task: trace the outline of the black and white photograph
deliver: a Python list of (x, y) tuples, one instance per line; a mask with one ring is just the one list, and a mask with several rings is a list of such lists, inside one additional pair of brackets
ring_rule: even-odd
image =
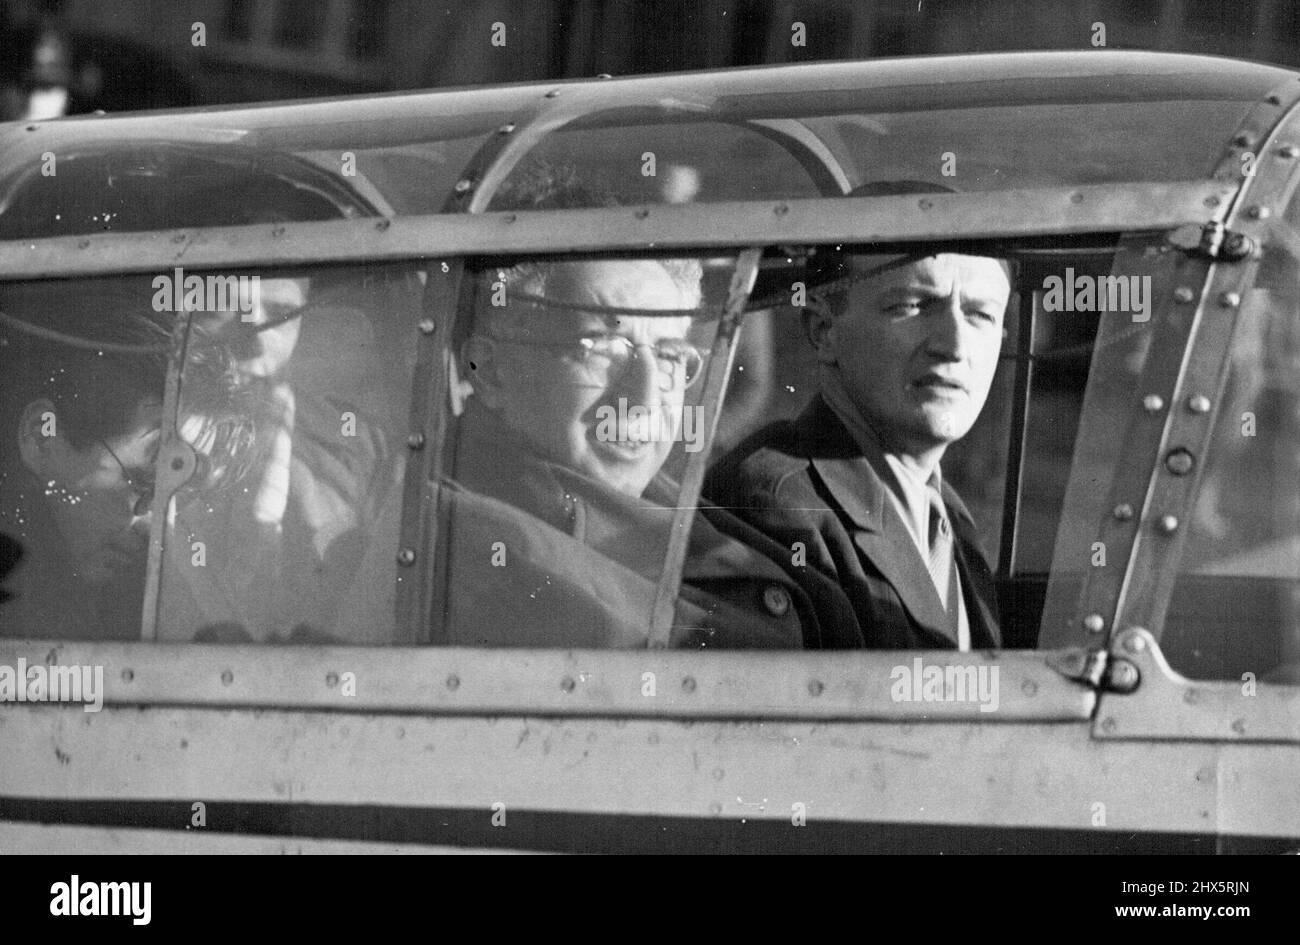
[(1300, 853), (1300, 8), (1298, 0), (115, 0), (0, 0), (0, 852), (64, 858), (23, 909), (77, 928), (78, 916), (144, 927), (169, 896), (91, 858), (125, 854), (672, 854), (1104, 855), (1087, 896), (1093, 919), (1183, 918), (1241, 930), (1260, 880), (1186, 855)]

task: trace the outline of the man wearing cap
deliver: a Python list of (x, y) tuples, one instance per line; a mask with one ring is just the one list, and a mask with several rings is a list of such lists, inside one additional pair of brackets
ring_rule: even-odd
[(799, 418), (760, 429), (712, 469), (704, 493), (786, 546), (808, 568), (837, 581), (851, 601), (854, 618), (823, 637), (831, 647), (973, 649), (1000, 645), (994, 585), (968, 510), (942, 476), (940, 462), (947, 447), (970, 431), (986, 400), (997, 365), (1010, 289), (1008, 270), (999, 259), (951, 253), (881, 257), (833, 250), (818, 268), (830, 281), (811, 293), (803, 320), (818, 363), (819, 391)]

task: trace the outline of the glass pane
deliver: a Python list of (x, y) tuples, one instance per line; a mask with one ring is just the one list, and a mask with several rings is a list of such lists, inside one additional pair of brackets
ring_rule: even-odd
[[(1072, 304), (1064, 308), (1048, 293), (1052, 288), (1069, 286), (1072, 299), (1082, 285), (1105, 286), (1117, 259), (1116, 246), (1103, 244), (1094, 248), (1082, 247), (1035, 254), (1025, 259), (1026, 286), (1033, 291), (1035, 313), (1032, 368), (1023, 452), (1024, 470), (1017, 527), (1015, 573), (1046, 575), (1053, 569), (1053, 553), (1071, 466), (1091, 462), (1089, 451), (1076, 450), (1076, 440), (1097, 332), (1105, 314), (1095, 306), (1081, 310)], [(1111, 317), (1121, 319), (1132, 315), (1126, 308)], [(1141, 323), (1127, 317), (1130, 333)]]
[[(167, 154), (185, 148), (228, 170), (304, 160), (312, 171), (289, 173), (307, 191), (346, 190), (360, 214), (400, 215), (462, 209), (453, 187), (468, 173), (476, 186), (493, 177), (485, 166), (467, 170), (480, 147), (501, 143), (512, 161), (514, 143), (524, 139), (532, 162), (575, 164), (583, 181), (607, 180), (626, 200), (668, 202), (795, 198), (867, 187), (869, 193), (894, 193), (922, 183), (969, 191), (1107, 182), (1205, 179), (1249, 108), (1289, 75), (1282, 70), (1240, 62), (1227, 69), (1208, 60), (1145, 58), (1139, 71), (1127, 57), (1020, 55), (1011, 59), (972, 57), (942, 61), (923, 57), (876, 63), (822, 63), (800, 68), (630, 78), (589, 85), (499, 87), (86, 119), (15, 134), (0, 173), (0, 237), (16, 238), (212, 224), (198, 202), (185, 200), (188, 187), (219, 196), (240, 192), (240, 181), (222, 182), (220, 169), (170, 164)], [(302, 3), (279, 3), (285, 42), (315, 43), (319, 33), (300, 24)], [(355, 6), (354, 28), (381, 38), (383, 19), (368, 2)], [(531, 143), (535, 119), (549, 122), (560, 108), (574, 117)], [(354, 30), (343, 41), (361, 56), (373, 51)], [(237, 4), (231, 8), (231, 26), (240, 24)], [(58, 156), (53, 175), (46, 154)]]
[[(1073, 312), (1062, 311), (1048, 321), (1047, 345), (1055, 332), (1067, 343), (1059, 357), (1047, 354), (1043, 380), (1031, 405), (1030, 436), (1050, 445), (1037, 461), (1044, 474), (1037, 485), (1026, 483), (1026, 502), (1042, 509), (1059, 509), (1054, 530), (1048, 517), (1026, 517), (1025, 546), (1036, 554), (1051, 546), (1050, 571), (1040, 629), (1042, 646), (1075, 645), (1080, 591), (1090, 568), (1123, 568), (1126, 564), (1099, 540), (1098, 531), (1111, 514), (1114, 478), (1132, 462), (1147, 470), (1155, 457), (1125, 455), (1124, 446), (1130, 425), (1144, 420), (1141, 393), (1154, 338), (1163, 326), (1153, 300), (1169, 297), (1178, 256), (1162, 250), (1160, 238), (1138, 235), (1122, 239), (1112, 257), (1098, 255), (1062, 260), (1041, 274), (1044, 309), (1049, 288), (1062, 287), (1063, 300), (1073, 298)], [(1082, 391), (1051, 376), (1053, 371), (1069, 371), (1078, 379), (1085, 357), (1087, 386)], [(1078, 304), (1080, 291), (1091, 294), (1091, 312)], [(1061, 447), (1069, 441), (1068, 468), (1061, 468)], [(1026, 571), (1042, 570), (1026, 553)], [(1098, 281), (1096, 275), (1109, 271), (1108, 284)], [(1045, 545), (1046, 534), (1055, 534), (1054, 545)], [(1171, 317), (1187, 317), (1181, 308)]]
[[(125, 232), (401, 214), (441, 212), (474, 152), (509, 116), (494, 110), (474, 116), (411, 120), (403, 133), (378, 116), (392, 113), (392, 102), (371, 101), (361, 115), (353, 104), (302, 105), (271, 113), (245, 110), (210, 111), (202, 127), (189, 129), (178, 115), (151, 129), (146, 141), (125, 132), (106, 144), (102, 138), (58, 152), (56, 174), (41, 155), (5, 168), (0, 185), (0, 239), (34, 238), (88, 233)], [(269, 115), (279, 115), (286, 127), (262, 127)], [(263, 211), (269, 205), (276, 209), (272, 218)], [(154, 119), (130, 119), (148, 124)]]
[[(1171, 108), (1169, 102), (1103, 102), (1067, 102), (853, 114), (821, 114), (804, 121), (820, 139), (832, 143), (857, 183), (896, 180), (922, 180), (949, 184), (970, 191), (1065, 184), (1198, 179), (1208, 177), (1227, 130), (1242, 112), (1240, 103), (1232, 101), (1189, 101)], [(954, 174), (945, 179), (940, 170), (950, 154)], [(1162, 130), (1159, 136), (1149, 134), (1157, 126)]]
[[(705, 426), (704, 379), (734, 257), (500, 261), (469, 271), (456, 338), (455, 376), (442, 476), (435, 486), (441, 547), (434, 551), (432, 641), (456, 645), (644, 648), (680, 499), (679, 475), (686, 457), (700, 453)], [(670, 644), (689, 647), (800, 647), (799, 586), (764, 551), (733, 538), (734, 519), (715, 510), (694, 510)]]
[(358, 58), (366, 60), (374, 59), (383, 53), (387, 46), (387, 33), (389, 25), (389, 6), (381, 0), (354, 0), (349, 21), (350, 51)]
[(360, 644), (408, 642), (394, 625), (403, 455), (422, 280), (409, 266), (237, 274), (229, 304), (206, 305), (193, 313), (182, 378), (178, 432), (198, 457), (195, 472), (176, 494), (165, 532), (159, 639), (208, 642), (302, 642)]
[(53, 236), (87, 232), (124, 232), (204, 226), (231, 226), (265, 222), (312, 221), (371, 215), (375, 208), (343, 180), (305, 160), (290, 156), (246, 152), (221, 158), (194, 146), (153, 144), (112, 148), (61, 159), (56, 177), (33, 177), (21, 182), (0, 219), (0, 237)]
[(233, 40), (248, 42), (252, 37), (252, 7), (251, 0), (228, 0), (226, 12), (226, 24), (228, 37)]
[(819, 192), (817, 175), (795, 157), (803, 150), (799, 145), (786, 143), (766, 127), (701, 120), (665, 120), (593, 127), (591, 121), (578, 121), (544, 138), (513, 171), (494, 196), (490, 210), (525, 209), (514, 196), (518, 190), (533, 191), (535, 177), (557, 166), (572, 174), (591, 197), (578, 205), (599, 206), (613, 201), (600, 199), (612, 194), (619, 204), (713, 202), (752, 199), (790, 199), (840, 193), (831, 180), (824, 180), (824, 190)]
[(602, 111), (557, 128), (532, 149), (522, 169), (536, 162), (576, 167), (579, 182), (618, 194), (621, 203), (679, 203), (758, 199), (792, 199), (856, 192), (866, 196), (940, 189), (966, 191), (1111, 182), (1191, 180), (1209, 177), (1227, 137), (1244, 111), (1242, 101), (1187, 89), (1185, 95), (1157, 85), (1132, 99), (1118, 100), (1099, 88), (1089, 101), (1050, 82), (1031, 93), (1021, 88), (1018, 101), (1000, 100), (993, 91), (944, 107), (941, 94), (921, 93), (927, 102), (876, 89), (728, 96), (706, 108), (693, 101)]
[(146, 285), (120, 278), (0, 285), (0, 433), (0, 531), (22, 544), (22, 559), (4, 587), (15, 596), (0, 606), (0, 631), (7, 636), (90, 640), (139, 639), (149, 517), (133, 514), (151, 470), (167, 370), (168, 321), (151, 313)]
[(139, 639), (155, 491), (168, 475), (159, 453), (170, 418), (163, 409), (173, 325), (178, 318), (190, 320), (176, 428), (194, 452), (194, 469), (172, 498), (164, 526), (158, 638), (165, 641), (401, 643), (394, 628), (395, 561), (414, 328), (419, 309), (421, 281), (410, 267), (394, 267), (227, 274), (191, 273), (176, 286), (170, 275), (5, 286), (0, 327), (5, 435), (0, 530), (22, 542), (24, 555), (0, 614), (5, 635), (83, 639)]
[(1162, 642), (1172, 667), (1193, 678), (1238, 679), (1251, 672), (1256, 679), (1300, 683), (1300, 460), (1300, 336), (1295, 319), (1300, 310), (1300, 237), (1295, 228), (1300, 219), (1299, 201), (1278, 226), (1262, 260), (1254, 288), (1244, 296), (1231, 348), (1226, 389), (1221, 401)]
[(325, 20), (319, 3), (312, 0), (278, 0), (277, 14), (275, 28), (275, 41), (277, 45), (292, 49), (311, 50), (318, 49), (322, 40)]

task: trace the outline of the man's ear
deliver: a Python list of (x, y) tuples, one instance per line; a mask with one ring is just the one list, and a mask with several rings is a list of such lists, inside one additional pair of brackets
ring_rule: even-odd
[(462, 349), (461, 362), (467, 371), (467, 378), (472, 385), (476, 395), (480, 397), (484, 406), (495, 410), (500, 404), (502, 395), (501, 388), (501, 368), (498, 357), (498, 346), (494, 340), (481, 335), (474, 335), (467, 340)]
[(809, 298), (802, 310), (802, 319), (805, 336), (812, 346), (819, 363), (830, 365), (837, 363), (834, 347), (834, 317), (826, 300), (821, 298)]
[(38, 475), (45, 475), (52, 459), (51, 452), (60, 436), (59, 423), (53, 403), (49, 399), (42, 398), (29, 402), (22, 411), (16, 433), (18, 438), (20, 457), (27, 468)]

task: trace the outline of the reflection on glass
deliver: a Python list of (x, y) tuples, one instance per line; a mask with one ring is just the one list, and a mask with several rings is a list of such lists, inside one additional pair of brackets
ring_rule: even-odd
[(415, 323), (421, 285), (413, 273), (396, 268), (263, 275), (246, 308), (157, 312), (149, 277), (7, 286), (0, 298), (0, 378), (6, 446), (0, 471), (0, 530), (23, 545), (23, 560), (5, 585), (14, 597), (0, 606), (4, 635), (72, 639), (140, 639), (145, 581), (160, 449), (172, 420), (163, 411), (173, 319), (190, 319), (175, 430), (195, 455), (195, 470), (171, 497), (164, 525), (158, 637), (167, 641), (246, 642), (397, 642), (393, 627), (396, 535), (400, 518), (400, 453), (393, 448), (406, 424), (411, 364), (407, 334)]
[[(179, 432), (202, 458), (203, 480), (186, 484), (167, 523), (159, 626), (161, 638), (210, 642), (398, 643), (393, 626), (395, 569), (401, 469), (399, 443), (409, 394), (410, 356), (403, 353), (404, 331), (414, 325), (419, 285), (414, 276), (395, 269), (386, 273), (338, 271), (307, 277), (262, 273), (247, 310), (196, 314), (197, 341), (188, 348), (182, 386), (181, 417), (208, 416), (213, 399), (237, 398), (240, 412), (233, 422), (208, 428), (183, 420)], [(222, 351), (227, 366), (217, 386), (198, 382), (214, 349)]]
[(6, 286), (0, 294), (0, 430), (5, 442), (0, 461), (0, 530), (22, 544), (23, 559), (5, 586), (14, 596), (0, 607), (0, 631), (9, 636), (76, 639), (130, 639), (139, 637), (149, 523), (147, 498), (158, 444), (169, 332), (168, 320), (150, 311), (148, 285), (136, 280), (97, 279), (75, 284), (58, 282)]

